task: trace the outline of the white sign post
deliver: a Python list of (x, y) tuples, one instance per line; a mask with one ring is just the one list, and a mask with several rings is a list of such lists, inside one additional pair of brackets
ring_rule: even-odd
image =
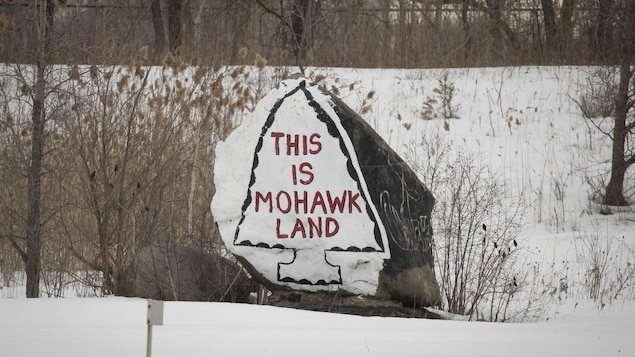
[(146, 356), (149, 357), (151, 356), (152, 342), (152, 325), (163, 325), (163, 320), (164, 302), (155, 300), (148, 300), (147, 311), (147, 351)]

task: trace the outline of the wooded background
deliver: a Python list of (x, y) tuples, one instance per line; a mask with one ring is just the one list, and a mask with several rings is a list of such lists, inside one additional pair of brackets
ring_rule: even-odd
[[(154, 63), (160, 63), (166, 53), (178, 49), (185, 55), (198, 57), (202, 63), (236, 64), (239, 50), (244, 47), (263, 56), (272, 65), (291, 65), (416, 68), (421, 67), (461, 67), (540, 64), (588, 64), (615, 63), (617, 59), (617, 33), (624, 22), (624, 0), (366, 0), (107, 0), (61, 1), (49, 0), (55, 6), (51, 11), (54, 18), (51, 39), (51, 60), (56, 63), (102, 64), (117, 61), (113, 48), (119, 52), (136, 51), (145, 46), (151, 47)], [(37, 41), (37, 29), (33, 24), (35, 1), (21, 0), (2, 0), (0, 12), (1, 43), (0, 60), (4, 62), (33, 62), (32, 51)]]
[[(622, 74), (615, 112), (621, 126), (613, 159), (620, 175), (615, 181), (618, 203), (625, 202), (622, 192), (624, 171), (635, 162), (635, 156), (624, 157), (624, 140), (635, 125), (626, 122), (633, 104), (629, 92), (635, 53), (635, 7), (632, 0), (516, 0), (418, 0), (331, 1), (319, 0), (0, 0), (0, 125), (0, 284), (14, 284), (20, 271), (26, 271), (26, 297), (60, 296), (68, 284), (80, 284), (87, 295), (128, 294), (136, 259), (154, 245), (175, 253), (180, 245), (225, 256), (209, 207), (213, 191), (214, 147), (275, 83), (285, 76), (285, 66), (399, 67), (403, 68), (529, 65), (619, 65)], [(174, 280), (180, 275), (165, 256), (171, 298), (180, 298)], [(276, 66), (264, 75), (265, 65)]]

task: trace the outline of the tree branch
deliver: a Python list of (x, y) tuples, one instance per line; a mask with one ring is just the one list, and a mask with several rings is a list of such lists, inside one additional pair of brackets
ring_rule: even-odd
[(276, 17), (282, 22), (286, 24), (286, 22), (281, 14), (278, 13), (271, 9), (266, 5), (259, 0), (248, 0), (248, 2), (250, 1), (256, 4), (262, 8), (265, 12), (270, 14)]
[(12, 234), (10, 235), (5, 236), (9, 241), (13, 247), (17, 252), (20, 256), (24, 263), (27, 259), (27, 255), (25, 250), (21, 248), (13, 235)]

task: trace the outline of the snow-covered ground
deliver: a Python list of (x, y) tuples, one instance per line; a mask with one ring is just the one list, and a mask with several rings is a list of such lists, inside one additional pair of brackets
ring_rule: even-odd
[[(571, 315), (536, 323), (503, 324), (495, 323), (366, 317), (312, 312), (245, 304), (166, 302), (163, 325), (153, 327), (152, 356), (158, 356), (349, 356), (623, 356), (635, 356), (635, 305), (629, 304), (603, 312), (581, 308)], [(140, 299), (110, 298), (68, 298), (64, 299), (8, 299), (0, 301), (0, 356), (105, 356), (144, 356), (146, 348), (146, 302)]]
[[(239, 304), (166, 302), (164, 325), (154, 327), (153, 356), (250, 355), (355, 356), (359, 355), (494, 356), (635, 356), (635, 285), (632, 273), (635, 262), (635, 214), (632, 208), (606, 216), (597, 213), (604, 208), (592, 202), (593, 186), (608, 178), (609, 141), (585, 122), (575, 102), (592, 68), (564, 67), (525, 67), (436, 70), (319, 69), (314, 72), (325, 75), (327, 87), (336, 86), (342, 99), (356, 111), (368, 106), (363, 117), (417, 170), (425, 169), (427, 161), (444, 148), (448, 158), (465, 151), (474, 154), (501, 179), (507, 198), (521, 203), (524, 208), (519, 248), (527, 278), (516, 306), (532, 303), (532, 319), (516, 323), (497, 323), (406, 319), (351, 316)], [(0, 356), (137, 356), (146, 352), (146, 300), (109, 297), (23, 300), (22, 286), (3, 287), (0, 296), (0, 318)], [(452, 102), (458, 119), (423, 120), (424, 116), (439, 116), (442, 110), (436, 103), (426, 114), (425, 101), (436, 96), (445, 72), (455, 90)], [(628, 196), (635, 194), (634, 173), (630, 169), (625, 185)]]

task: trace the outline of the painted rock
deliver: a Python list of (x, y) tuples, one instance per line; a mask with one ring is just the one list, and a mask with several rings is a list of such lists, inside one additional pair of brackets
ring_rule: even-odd
[(258, 104), (254, 112), (223, 142), (217, 143), (214, 173), (216, 192), (212, 201), (211, 208), (225, 245), (251, 273), (272, 291), (288, 289), (307, 292), (338, 291), (399, 301), (407, 305), (435, 306), (440, 303), (440, 292), (434, 276), (430, 217), (435, 198), (405, 163), (365, 121), (335, 96), (308, 82), (305, 78), (297, 76), (284, 81)]

